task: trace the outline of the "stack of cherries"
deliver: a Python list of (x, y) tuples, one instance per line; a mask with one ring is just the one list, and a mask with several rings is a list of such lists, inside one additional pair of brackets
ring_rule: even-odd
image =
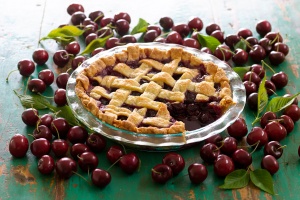
[[(25, 157), (29, 148), (34, 156), (39, 159), (37, 169), (43, 174), (50, 174), (55, 170), (56, 174), (61, 178), (66, 179), (70, 178), (73, 174), (77, 174), (77, 164), (83, 172), (91, 172), (91, 180), (93, 184), (100, 187), (104, 187), (111, 182), (111, 174), (106, 170), (98, 168), (98, 158), (97, 154), (105, 150), (106, 146), (106, 141), (103, 136), (97, 133), (93, 133), (89, 134), (85, 128), (80, 126), (71, 126), (65, 119), (60, 117), (56, 118), (49, 114), (45, 114), (40, 117), (37, 110), (33, 108), (28, 108), (22, 114), (22, 119), (25, 124), (29, 126), (36, 127), (32, 134), (33, 139), (29, 146), (29, 140), (23, 135), (17, 134), (12, 137), (9, 143), (9, 151), (14, 157), (19, 158)], [(124, 150), (120, 146), (114, 145), (108, 149), (106, 153), (108, 161), (113, 165), (117, 163), (124, 172), (131, 174), (137, 170), (140, 162), (138, 156), (134, 153), (124, 153)]]

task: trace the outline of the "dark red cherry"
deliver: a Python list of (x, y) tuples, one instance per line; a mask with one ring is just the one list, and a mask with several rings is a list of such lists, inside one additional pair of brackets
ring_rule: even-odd
[(280, 42), (278, 42), (274, 44), (272, 49), (273, 51), (277, 51), (282, 52), (285, 56), (289, 53), (289, 49), (288, 45), (285, 44)]
[(74, 4), (70, 4), (67, 8), (67, 11), (69, 15), (71, 15), (76, 12), (79, 11), (84, 12), (84, 8), (81, 4), (73, 3)]
[(279, 34), (281, 33), (275, 32), (271, 32), (267, 33), (264, 37), (265, 37), (271, 40), (272, 43), (281, 42), (283, 42), (283, 39), (281, 35)]
[(282, 125), (277, 121), (271, 121), (266, 125), (264, 129), (267, 134), (270, 141), (274, 140), (275, 141), (280, 141), (284, 139), (286, 137), (287, 133), (287, 132), (284, 126)]
[(245, 119), (241, 117), (238, 117), (236, 121), (227, 128), (227, 131), (230, 136), (236, 138), (236, 139), (240, 139), (247, 135), (248, 131), (247, 125)]
[(234, 163), (237, 168), (247, 168), (251, 165), (252, 161), (252, 155), (250, 153), (243, 149), (237, 149), (232, 155), (232, 159)]
[(31, 79), (30, 81), (29, 79), (28, 86), (28, 90), (29, 90), (34, 93), (43, 93), (46, 89), (46, 85), (44, 81), (40, 79)]
[(233, 48), (235, 44), (236, 44), (240, 41), (240, 37), (237, 35), (231, 34), (226, 36), (224, 42), (225, 40), (225, 44), (231, 48)]
[(271, 80), (275, 85), (277, 89), (280, 89), (286, 86), (288, 82), (288, 76), (285, 72), (281, 71), (277, 73), (276, 73), (271, 76)]
[(246, 64), (246, 63), (248, 60), (248, 54), (245, 50), (241, 49), (237, 49), (233, 52), (235, 53), (232, 57), (232, 61), (237, 65), (242, 65)]
[(109, 27), (104, 27), (100, 29), (95, 33), (97, 34), (99, 38), (103, 38), (110, 35), (111, 36), (115, 35), (114, 34), (113, 30)]
[(179, 44), (181, 45), (183, 42), (183, 40), (181, 36), (178, 32), (174, 31), (172, 31), (167, 35), (166, 39), (166, 43), (170, 43)]
[(250, 81), (244, 81), (243, 83), (245, 87), (246, 93), (247, 98), (249, 95), (253, 93), (257, 93), (258, 89), (255, 83)]
[(108, 150), (106, 154), (106, 156), (110, 163), (112, 164), (116, 162), (124, 155), (124, 151), (123, 150), (120, 146), (114, 145), (112, 146), (111, 146)]
[(219, 134), (215, 134), (217, 135), (214, 135), (210, 137), (205, 140), (205, 144), (210, 143), (214, 144), (218, 146), (221, 145), (222, 140), (223, 142), (223, 137)]
[(56, 83), (58, 87), (59, 88), (66, 89), (66, 87), (68, 80), (70, 76), (67, 72), (65, 72), (60, 74), (59, 74), (56, 79)]
[(69, 61), (70, 57), (67, 51), (65, 50), (59, 50), (55, 52), (53, 56), (53, 61), (57, 66), (61, 68), (65, 66), (66, 66), (66, 65)]
[(104, 150), (106, 146), (106, 141), (105, 139), (101, 134), (97, 133), (93, 133), (89, 135), (86, 141), (87, 146), (89, 146), (89, 147), (92, 151), (96, 153), (100, 152)]
[(262, 38), (260, 39), (258, 44), (265, 49), (266, 54), (269, 54), (270, 53), (272, 49), (272, 45), (271, 41), (267, 38)]
[(203, 27), (203, 23), (201, 19), (198, 17), (190, 17), (188, 21), (188, 25), (190, 29), (190, 30), (194, 30), (201, 31)]
[(34, 51), (32, 57), (33, 61), (39, 65), (42, 65), (46, 63), (49, 57), (49, 56), (48, 52), (44, 49), (43, 48), (39, 48), (35, 50)]
[(130, 25), (131, 22), (131, 18), (129, 14), (125, 12), (120, 12), (114, 15), (114, 20), (115, 22), (121, 19), (122, 19), (126, 20)]
[(102, 188), (106, 187), (111, 181), (111, 176), (109, 172), (98, 168), (94, 170), (93, 171), (91, 175), (92, 183), (96, 186)]
[(129, 153), (122, 156), (119, 162), (120, 167), (125, 173), (130, 174), (134, 173), (139, 167), (140, 160), (139, 160), (138, 156), (134, 153)]
[(254, 146), (258, 145), (258, 147), (261, 147), (265, 145), (269, 140), (268, 141), (268, 136), (266, 132), (260, 127), (253, 127), (247, 136), (247, 138), (246, 139), (248, 144)]
[(218, 45), (214, 53), (215, 56), (221, 60), (226, 61), (230, 60), (232, 56), (231, 50), (230, 49), (227, 45), (221, 44), (222, 45)]
[(88, 137), (88, 133), (86, 129), (80, 126), (74, 126), (70, 128), (67, 134), (67, 138), (72, 144), (81, 143), (85, 143), (85, 141), (86, 141)]
[(252, 36), (253, 35), (251, 30), (246, 28), (241, 28), (240, 30), (239, 28), (237, 35), (245, 39)]
[(100, 26), (103, 27), (108, 26), (106, 25), (112, 24), (110, 25), (114, 24), (114, 19), (110, 17), (103, 17), (100, 22)]
[(259, 83), (260, 85), (261, 79), (256, 73), (252, 71), (248, 71), (245, 75), (244, 73), (243, 80), (244, 81), (249, 81), (254, 82), (258, 87)]
[(44, 125), (48, 127), (49, 129), (51, 126), (51, 124), (53, 120), (53, 116), (50, 114), (45, 114), (40, 117), (39, 125)]
[(85, 152), (81, 154), (78, 158), (78, 164), (81, 169), (86, 172), (91, 171), (92, 171), (97, 168), (98, 164), (98, 158), (96, 154), (92, 152)]
[(155, 30), (157, 32), (158, 36), (161, 35), (161, 31), (162, 32), (160, 27), (157, 25), (148, 25), (147, 27), (147, 31), (151, 30)]
[(159, 36), (156, 30), (148, 30), (144, 35), (144, 42), (152, 42)]
[(68, 152), (69, 146), (66, 140), (62, 139), (56, 139), (52, 142), (51, 147), (52, 151), (57, 158), (58, 156), (58, 158), (66, 156), (67, 152)]
[(67, 179), (71, 177), (77, 170), (77, 166), (76, 162), (72, 159), (67, 157), (65, 157), (58, 160), (55, 165), (55, 170), (57, 174), (60, 178)]
[(33, 61), (26, 59), (19, 61), (17, 66), (20, 74), (23, 76), (27, 77), (31, 75), (34, 71), (35, 69), (35, 65)]
[(129, 29), (129, 22), (124, 19), (120, 19), (116, 21), (115, 24), (116, 27), (115, 30), (120, 36), (122, 36), (128, 33)]
[(288, 116), (295, 122), (299, 120), (300, 118), (300, 107), (299, 109), (298, 105), (292, 104), (286, 108), (283, 113), (283, 114)]
[(55, 119), (54, 119), (51, 124), (51, 128), (50, 126), (51, 131), (54, 136), (59, 138), (62, 139), (66, 138), (68, 132), (70, 128), (70, 126), (68, 122), (67, 123), (66, 119), (60, 117)]
[(34, 108), (29, 108), (23, 111), (21, 116), (22, 120), (26, 125), (31, 126), (35, 126), (39, 120), (39, 115), (38, 111)]
[(100, 25), (100, 23), (103, 17), (104, 17), (104, 13), (102, 11), (98, 10), (94, 11), (89, 13), (89, 18), (93, 21), (99, 25)]
[(185, 46), (197, 49), (200, 49), (201, 46), (199, 42), (196, 40), (192, 38), (186, 38), (183, 40), (183, 44), (181, 45)]
[(205, 30), (207, 34), (207, 35), (211, 35), (211, 33), (217, 30), (221, 30), (220, 26), (214, 23), (212, 23), (208, 25)]
[(269, 21), (265, 20), (262, 20), (258, 22), (257, 21), (256, 28), (257, 33), (258, 33), (262, 36), (264, 36), (271, 31), (272, 27)]
[(251, 110), (256, 111), (257, 111), (258, 107), (258, 94), (257, 92), (253, 92), (255, 93), (251, 93), (248, 97), (247, 100), (247, 104)]
[(161, 19), (160, 17), (159, 23), (161, 27), (165, 30), (168, 30), (172, 28), (174, 24), (173, 20), (171, 19), (173, 18), (167, 17), (162, 17)]
[(33, 141), (30, 146), (31, 153), (38, 158), (42, 157), (44, 155), (50, 154), (49, 153), (51, 149), (51, 145), (49, 141), (47, 139), (43, 138), (38, 138), (40, 139), (33, 140)]
[(267, 111), (267, 112), (263, 114), (260, 120), (260, 126), (263, 128), (265, 128), (266, 125), (273, 120), (277, 119), (277, 117), (275, 113), (270, 111)]
[(77, 25), (83, 24), (82, 23), (86, 17), (87, 16), (83, 13), (85, 12), (79, 11), (74, 12), (71, 16), (71, 20), (72, 24), (76, 26)]
[(264, 147), (264, 155), (271, 155), (275, 157), (277, 159), (278, 159), (282, 156), (283, 152), (283, 148), (285, 148), (277, 141), (271, 141), (267, 143)]
[(262, 59), (263, 60), (266, 56), (266, 52), (264, 48), (262, 46), (258, 45), (254, 45), (251, 50), (250, 49), (249, 55), (254, 62), (260, 63)]
[(35, 129), (34, 129), (33, 133), (33, 137), (36, 139), (40, 138), (44, 138), (48, 140), (48, 141), (52, 141), (52, 133), (49, 127), (48, 127), (44, 125), (40, 125)]
[(180, 173), (184, 168), (185, 166), (185, 162), (183, 158), (180, 154), (173, 152), (172, 152), (165, 155), (162, 160), (162, 163), (168, 165), (170, 167), (171, 167), (173, 174), (176, 175)]
[(190, 181), (194, 184), (199, 184), (201, 183), (207, 178), (208, 174), (207, 167), (206, 169), (205, 165), (198, 163), (192, 163), (188, 168), (188, 173)]
[(105, 50), (103, 47), (99, 47), (95, 49), (94, 49), (91, 54), (92, 57), (101, 52)]
[(213, 52), (207, 47), (203, 47), (199, 50), (202, 52), (213, 55)]
[(136, 38), (132, 35), (125, 35), (120, 38), (120, 43), (125, 44), (132, 43), (136, 43), (137, 42)]
[(210, 36), (214, 37), (221, 43), (225, 42), (224, 41), (224, 33), (220, 30), (216, 30), (212, 32)]
[(50, 85), (54, 82), (54, 74), (51, 70), (47, 69), (43, 69), (45, 70), (41, 70), (38, 75), (38, 78), (42, 80), (45, 84), (49, 86)]
[(264, 156), (261, 162), (261, 166), (262, 168), (267, 170), (268, 171), (272, 174), (274, 174), (278, 171), (279, 167), (279, 166), (278, 162), (274, 156), (270, 155), (265, 155), (267, 156)]
[(77, 67), (81, 65), (86, 59), (84, 56), (76, 56), (72, 61), (71, 66), (73, 70), (77, 69)]
[(245, 39), (246, 43), (248, 43), (246, 49), (247, 52), (249, 52), (253, 46), (258, 44), (259, 42), (257, 38), (252, 36), (249, 37)]
[(48, 174), (52, 173), (55, 167), (55, 163), (53, 158), (49, 155), (44, 155), (39, 159), (38, 164), (38, 169), (41, 174)]
[(274, 65), (278, 65), (282, 63), (285, 59), (285, 57), (284, 53), (277, 51), (271, 51), (269, 55), (269, 59), (271, 64)]
[(223, 141), (223, 143), (220, 149), (222, 153), (227, 155), (230, 156), (237, 150), (237, 142), (235, 138), (233, 137), (226, 137)]
[(234, 171), (235, 167), (233, 162), (231, 158), (229, 156), (222, 154), (220, 154), (217, 158), (215, 162), (214, 163), (214, 171), (217, 176), (224, 177), (226, 176), (233, 171)]
[(284, 126), (287, 132), (287, 134), (288, 134), (293, 131), (294, 127), (294, 122), (289, 116), (285, 115), (281, 115), (279, 119), (279, 123)]
[(98, 37), (96, 33), (90, 33), (90, 34), (86, 36), (85, 41), (86, 46), (87, 46), (93, 41), (97, 39)]
[(200, 156), (203, 160), (204, 161), (208, 163), (212, 163), (216, 160), (217, 156), (221, 153), (220, 152), (218, 148), (218, 146), (215, 146), (217, 145), (210, 143), (206, 143), (208, 144), (203, 145), (200, 150)]
[(172, 169), (167, 165), (165, 164), (157, 164), (157, 165), (153, 167), (151, 171), (152, 175), (152, 180), (157, 183), (163, 184), (165, 183), (173, 177)]
[(71, 42), (65, 46), (65, 50), (70, 54), (74, 55), (75, 57), (80, 51), (80, 46), (78, 42), (77, 41), (73, 41)]
[(177, 24), (173, 26), (172, 29), (174, 31), (178, 32), (182, 38), (185, 38), (188, 34), (189, 36), (190, 30), (190, 29), (188, 25), (186, 24)]
[(276, 86), (275, 85), (272, 81), (268, 80), (266, 80), (265, 83), (265, 87), (267, 91), (268, 96), (270, 96), (274, 94), (275, 94), (276, 90)]
[(54, 96), (54, 102), (55, 102), (57, 106), (63, 106), (67, 104), (66, 95), (66, 90), (61, 88), (59, 88), (55, 91)]
[(79, 155), (83, 154), (82, 153), (91, 151), (89, 147), (86, 145), (81, 143), (77, 143), (73, 145), (70, 150), (70, 153), (74, 160), (77, 160)]
[(250, 71), (254, 72), (262, 79), (263, 79), (265, 75), (265, 71), (263, 67), (262, 66), (262, 65), (257, 64), (253, 64), (252, 66), (251, 64)]
[(108, 39), (107, 40), (105, 44), (105, 48), (107, 49), (110, 49), (119, 45), (119, 38), (115, 37), (112, 37)]
[(9, 145), (9, 151), (11, 155), (17, 158), (21, 158), (25, 156), (27, 152), (29, 147), (29, 143), (27, 138), (23, 135), (19, 134), (15, 134), (10, 140)]

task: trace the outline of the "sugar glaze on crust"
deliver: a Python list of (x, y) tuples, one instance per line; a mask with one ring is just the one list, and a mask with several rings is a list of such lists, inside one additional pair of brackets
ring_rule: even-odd
[[(198, 57), (190, 53), (179, 47), (172, 47), (167, 50), (156, 48), (141, 48), (137, 45), (129, 45), (127, 49), (110, 56), (104, 56), (99, 58), (79, 73), (76, 79), (75, 91), (85, 108), (101, 120), (118, 128), (140, 133), (151, 134), (170, 134), (186, 132), (185, 123), (174, 118), (169, 111), (168, 107), (170, 103), (175, 104), (185, 103), (187, 93), (194, 94), (194, 102), (207, 102), (210, 98), (218, 99), (218, 105), (224, 113), (229, 107), (235, 103), (232, 98), (232, 93), (229, 81), (223, 69), (219, 67), (211, 61), (203, 61)], [(199, 66), (204, 66), (205, 76), (202, 76)], [(215, 85), (218, 85), (217, 90)]]

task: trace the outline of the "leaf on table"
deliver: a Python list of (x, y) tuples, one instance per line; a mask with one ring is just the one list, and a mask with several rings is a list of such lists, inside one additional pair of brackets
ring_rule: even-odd
[(239, 42), (234, 45), (234, 48), (235, 50), (239, 48), (240, 49), (246, 50), (247, 49), (247, 45), (245, 41), (244, 40), (240, 40)]
[(233, 67), (232, 69), (239, 75), (242, 80), (244, 76), (250, 69), (250, 66), (246, 66), (248, 67)]
[(26, 108), (44, 109), (47, 109), (49, 107), (50, 103), (46, 98), (42, 96), (37, 94), (27, 95), (18, 94), (16, 91), (14, 91), (15, 93), (19, 98), (22, 105)]
[(206, 47), (210, 49), (213, 53), (217, 47), (217, 46), (221, 44), (215, 37), (211, 36), (203, 35), (198, 33), (197, 36), (198, 40), (202, 47)]
[(248, 185), (250, 178), (250, 176), (248, 172), (244, 169), (240, 169), (236, 170), (227, 175), (224, 181), (224, 184), (220, 186), (219, 187), (219, 188), (224, 189), (235, 189), (242, 188)]
[(85, 54), (89, 54), (90, 53), (97, 48), (102, 47), (104, 47), (105, 44), (107, 39), (113, 36), (111, 35), (109, 35), (103, 38), (98, 38), (89, 43), (87, 47), (80, 53), (81, 55)]
[(292, 103), (297, 97), (300, 93), (300, 92), (296, 94), (289, 97), (278, 96), (271, 99), (267, 106), (266, 111), (278, 112), (284, 109), (290, 105), (292, 104)]
[(139, 33), (143, 33), (147, 31), (147, 27), (149, 24), (148, 22), (141, 18), (139, 18), (139, 21), (137, 25), (132, 29), (131, 34), (132, 35)]
[(264, 109), (268, 103), (268, 96), (267, 91), (265, 87), (266, 75), (262, 80), (259, 86), (258, 93), (258, 101), (257, 116), (259, 116), (259, 114), (263, 112)]
[(262, 190), (271, 194), (275, 194), (274, 189), (272, 176), (271, 175), (267, 170), (263, 169), (257, 169), (255, 170), (250, 172), (250, 179), (254, 185), (261, 189)]
[(49, 34), (45, 37), (51, 38), (62, 37), (60, 38), (75, 37), (82, 35), (84, 32), (84, 30), (80, 29), (76, 26), (71, 25), (68, 25), (54, 29), (48, 33)]

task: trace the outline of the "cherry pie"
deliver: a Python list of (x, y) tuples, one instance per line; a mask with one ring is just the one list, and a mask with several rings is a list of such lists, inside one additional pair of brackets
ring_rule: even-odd
[(129, 45), (126, 50), (107, 56), (100, 57), (79, 73), (76, 79), (76, 83), (75, 90), (84, 107), (101, 120), (118, 128), (140, 133), (169, 134), (179, 133), (200, 128), (213, 122), (219, 118), (231, 105), (235, 104), (232, 98), (232, 93), (228, 77), (223, 69), (219, 67), (211, 61), (203, 61), (198, 57), (180, 47), (172, 47), (168, 50), (154, 47), (148, 47), (142, 48), (136, 45)]

